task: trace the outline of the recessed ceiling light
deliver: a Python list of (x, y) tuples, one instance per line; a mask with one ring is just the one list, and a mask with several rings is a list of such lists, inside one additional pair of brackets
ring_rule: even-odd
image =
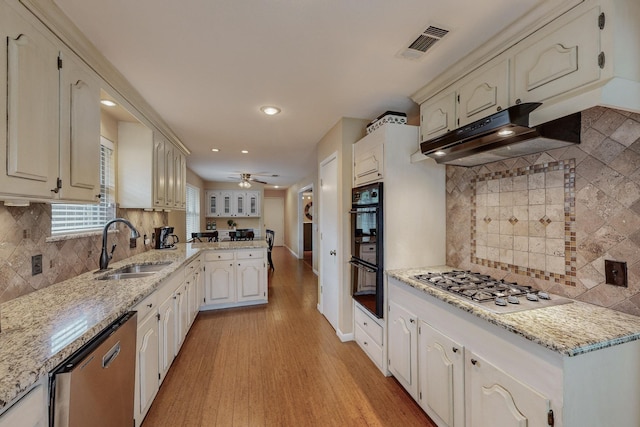
[(250, 153), (249, 152), (248, 150), (242, 150), (241, 153), (246, 154)]
[(109, 107), (113, 107), (117, 105), (116, 103), (110, 100), (106, 99), (103, 99), (99, 102), (104, 105)]
[(277, 107), (273, 106), (264, 106), (259, 109), (265, 114), (270, 115), (275, 115), (281, 112), (281, 109)]
[(212, 148), (211, 151), (214, 152), (218, 152), (221, 151), (217, 148)]
[(277, 185), (276, 185), (273, 187), (277, 189), (280, 187)]
[(444, 156), (446, 153), (443, 151), (437, 151), (433, 153), (434, 155), (439, 156)]

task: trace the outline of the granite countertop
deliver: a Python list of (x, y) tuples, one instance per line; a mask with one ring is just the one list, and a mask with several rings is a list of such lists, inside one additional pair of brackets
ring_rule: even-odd
[(640, 339), (640, 317), (627, 314), (606, 308), (574, 300), (572, 303), (510, 313), (495, 313), (470, 302), (461, 297), (436, 288), (413, 279), (415, 275), (429, 272), (448, 271), (454, 268), (444, 266), (406, 269), (387, 271), (388, 275), (412, 287), (532, 341), (554, 351), (570, 357), (628, 342)]
[(244, 241), (200, 244), (178, 244), (175, 250), (151, 250), (111, 264), (109, 269), (114, 269), (140, 263), (157, 264), (171, 262), (155, 274), (142, 278), (119, 281), (95, 280), (98, 275), (89, 272), (4, 303), (0, 305), (0, 378), (0, 410), (41, 379), (70, 355), (120, 316), (128, 311), (160, 286), (161, 282), (192, 259), (202, 250), (219, 249), (236, 249), (266, 247), (266, 241)]

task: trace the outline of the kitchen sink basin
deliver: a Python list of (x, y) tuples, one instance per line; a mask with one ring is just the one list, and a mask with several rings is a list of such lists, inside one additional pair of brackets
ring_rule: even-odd
[(117, 269), (110, 273), (95, 279), (99, 280), (113, 280), (132, 279), (148, 277), (153, 275), (171, 263), (172, 262), (163, 262), (165, 263), (151, 264), (135, 264)]

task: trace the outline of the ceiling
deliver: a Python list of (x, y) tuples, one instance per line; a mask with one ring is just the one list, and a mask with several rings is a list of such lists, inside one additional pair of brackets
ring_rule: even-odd
[[(243, 172), (264, 174), (259, 179), (286, 187), (306, 177), (315, 168), (315, 145), (341, 117), (372, 119), (389, 110), (416, 115), (418, 108), (409, 97), (432, 79), (536, 6), (549, 0), (438, 0), (177, 0), (54, 0), (87, 37), (128, 80), (163, 118), (192, 153), (187, 162), (190, 169), (206, 181), (230, 181), (229, 177)], [(419, 60), (402, 59), (396, 55), (431, 24), (451, 31)], [(283, 109), (279, 115), (269, 117), (259, 111), (263, 105), (274, 105)]]

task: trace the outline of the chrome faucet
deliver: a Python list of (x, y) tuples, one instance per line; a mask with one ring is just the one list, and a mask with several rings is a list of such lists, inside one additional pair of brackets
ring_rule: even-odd
[(102, 249), (99, 262), (100, 270), (106, 270), (108, 266), (110, 260), (112, 259), (116, 244), (113, 245), (110, 253), (107, 252), (107, 235), (108, 229), (113, 223), (117, 222), (121, 222), (127, 225), (131, 230), (131, 238), (134, 239), (140, 237), (139, 233), (131, 223), (131, 222), (123, 218), (116, 218), (109, 221), (105, 225), (103, 229)]

